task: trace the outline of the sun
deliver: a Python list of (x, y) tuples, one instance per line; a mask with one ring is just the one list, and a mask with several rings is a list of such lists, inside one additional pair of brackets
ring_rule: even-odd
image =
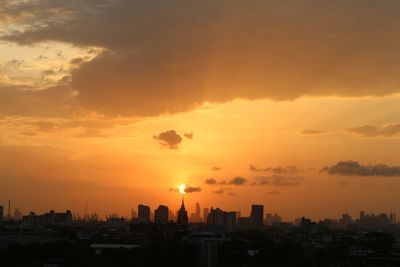
[(180, 186), (179, 184), (179, 191), (181, 194), (185, 194), (185, 190), (186, 186), (185, 184), (181, 184)]

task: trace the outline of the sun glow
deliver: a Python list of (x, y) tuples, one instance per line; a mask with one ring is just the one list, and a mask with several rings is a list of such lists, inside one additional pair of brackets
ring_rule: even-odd
[(179, 184), (179, 191), (181, 194), (185, 194), (185, 190), (186, 186), (185, 184), (181, 184), (180, 186)]

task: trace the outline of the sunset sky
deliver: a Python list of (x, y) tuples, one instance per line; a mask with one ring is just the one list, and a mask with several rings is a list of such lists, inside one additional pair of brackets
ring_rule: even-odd
[(400, 210), (400, 1), (396, 0), (200, 0), (68, 0), (2, 0), (0, 4), (0, 204), (6, 206), (8, 199), (23, 212), (72, 209), (82, 214), (87, 200), (89, 212), (104, 216), (111, 213), (127, 216), (139, 204), (148, 204), (153, 209), (162, 203), (177, 211), (180, 204), (179, 184), (186, 184), (189, 189), (185, 197), (189, 212), (193, 212), (196, 201), (203, 207), (213, 206), (228, 210), (239, 210), (247, 216), (252, 203), (264, 204), (266, 212), (278, 212), (286, 221), (305, 215), (312, 218), (337, 217), (346, 211), (354, 216), (361, 210), (374, 213)]

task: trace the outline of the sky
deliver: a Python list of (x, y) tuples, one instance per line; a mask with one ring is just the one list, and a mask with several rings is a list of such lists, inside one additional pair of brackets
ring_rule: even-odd
[(400, 51), (400, 2), (396, 0), (288, 0), (205, 0), (201, 1), (161, 0), (142, 1), (106, 0), (5, 0), (0, 2), (0, 203), (6, 207), (8, 199), (25, 213), (70, 209), (82, 215), (87, 201), (88, 213), (130, 215), (130, 209), (146, 203), (153, 209), (162, 203), (177, 211), (181, 199), (177, 189), (180, 184), (186, 184), (185, 204), (191, 213), (198, 201), (202, 207), (218, 207), (248, 215), (251, 204), (264, 204), (266, 213), (279, 213), (286, 221), (303, 216), (314, 218), (339, 217), (344, 211), (356, 217), (360, 210), (374, 213), (400, 211)]

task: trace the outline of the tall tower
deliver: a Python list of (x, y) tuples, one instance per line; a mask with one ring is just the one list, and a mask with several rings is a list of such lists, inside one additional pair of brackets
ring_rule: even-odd
[(262, 205), (252, 205), (251, 208), (251, 217), (253, 225), (259, 227), (263, 225), (264, 210), (264, 206)]
[(140, 223), (149, 223), (150, 221), (150, 207), (145, 205), (141, 205), (141, 203), (138, 207), (138, 219)]
[(11, 202), (9, 199), (8, 204), (8, 209), (7, 220), (11, 220)]
[(178, 214), (177, 222), (178, 224), (187, 225), (188, 223), (188, 217), (187, 212), (184, 205), (184, 192), (181, 192), (182, 198), (181, 208), (179, 209)]
[(201, 222), (200, 207), (200, 205), (197, 201), (196, 206), (196, 215), (195, 213), (196, 217), (196, 222)]

